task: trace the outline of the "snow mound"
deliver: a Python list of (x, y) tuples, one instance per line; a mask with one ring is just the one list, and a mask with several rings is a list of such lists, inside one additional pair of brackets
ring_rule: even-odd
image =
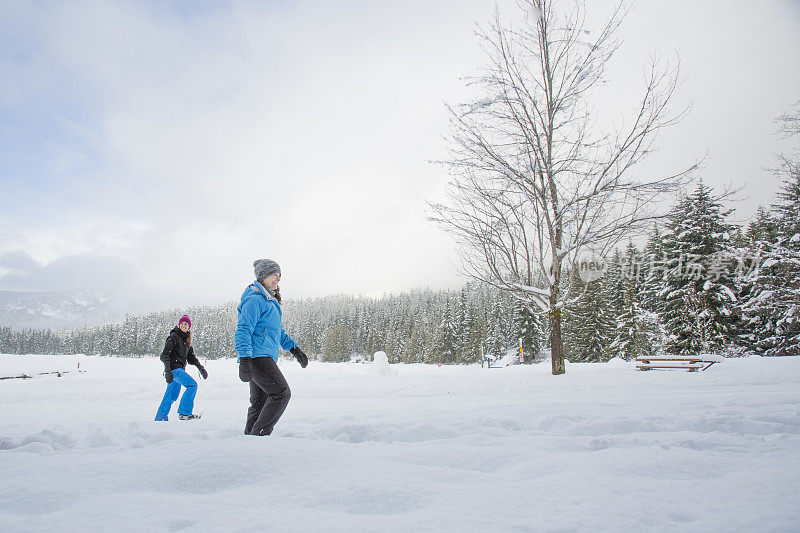
[(519, 353), (515, 350), (510, 352), (499, 360), (497, 363), (497, 366), (509, 366), (514, 365), (519, 363)]
[(374, 354), (373, 362), (371, 368), (372, 373), (378, 375), (397, 375), (397, 370), (390, 365), (388, 361), (388, 357), (386, 353), (382, 351), (379, 351)]

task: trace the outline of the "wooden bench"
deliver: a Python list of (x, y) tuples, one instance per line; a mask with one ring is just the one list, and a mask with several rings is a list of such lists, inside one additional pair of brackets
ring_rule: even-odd
[(690, 372), (699, 371), (704, 371), (716, 363), (722, 362), (719, 356), (704, 354), (699, 355), (681, 356), (662, 355), (654, 356), (641, 356), (636, 359), (636, 366), (638, 370), (665, 369), (675, 369), (686, 370)]

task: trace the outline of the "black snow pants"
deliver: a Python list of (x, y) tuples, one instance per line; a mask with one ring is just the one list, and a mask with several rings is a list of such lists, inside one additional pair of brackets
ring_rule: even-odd
[(291, 397), (291, 391), (275, 360), (271, 357), (252, 357), (252, 375), (250, 383), (250, 406), (248, 410), (245, 430), (245, 434), (252, 435), (270, 435), (275, 425), (284, 412)]

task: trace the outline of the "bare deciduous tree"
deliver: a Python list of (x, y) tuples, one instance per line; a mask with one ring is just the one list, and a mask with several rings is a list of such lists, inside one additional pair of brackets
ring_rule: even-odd
[(662, 213), (657, 201), (678, 185), (691, 168), (668, 176), (649, 178), (633, 175), (632, 168), (650, 153), (658, 131), (679, 121), (687, 110), (672, 114), (667, 110), (678, 81), (678, 69), (654, 59), (645, 73), (644, 91), (629, 121), (609, 133), (596, 131), (597, 116), (592, 104), (592, 90), (603, 83), (604, 71), (619, 45), (617, 34), (627, 9), (621, 2), (603, 28), (595, 34), (586, 29), (586, 6), (576, 2), (568, 13), (559, 14), (554, 0), (519, 0), (527, 21), (520, 29), (502, 24), (498, 11), (487, 29), (478, 32), (491, 61), (487, 68), (471, 82), (477, 84), (485, 98), (449, 109), (451, 113), (450, 157), (445, 162), (451, 173), (446, 204), (431, 203), (431, 220), (457, 239), (464, 274), (510, 293), (549, 316), (553, 375), (564, 373), (561, 313), (570, 296), (573, 276), (567, 275), (587, 248), (600, 256)]
[(779, 126), (779, 133), (787, 138), (800, 134), (800, 100), (794, 106), (797, 110), (793, 112), (788, 112), (779, 116), (775, 121)]

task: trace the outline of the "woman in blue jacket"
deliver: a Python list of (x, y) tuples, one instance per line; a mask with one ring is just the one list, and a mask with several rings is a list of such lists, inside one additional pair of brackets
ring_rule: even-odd
[(253, 263), (256, 280), (244, 290), (238, 310), (238, 322), (234, 340), (238, 355), (240, 380), (250, 383), (250, 404), (244, 434), (261, 436), (269, 435), (285, 410), (291, 396), (290, 388), (277, 365), (279, 348), (290, 351), (304, 369), (308, 363), (308, 358), (293, 339), (284, 331), (281, 322), (282, 315), (280, 291), (278, 285), (281, 278), (280, 266), (270, 259), (259, 259)]

